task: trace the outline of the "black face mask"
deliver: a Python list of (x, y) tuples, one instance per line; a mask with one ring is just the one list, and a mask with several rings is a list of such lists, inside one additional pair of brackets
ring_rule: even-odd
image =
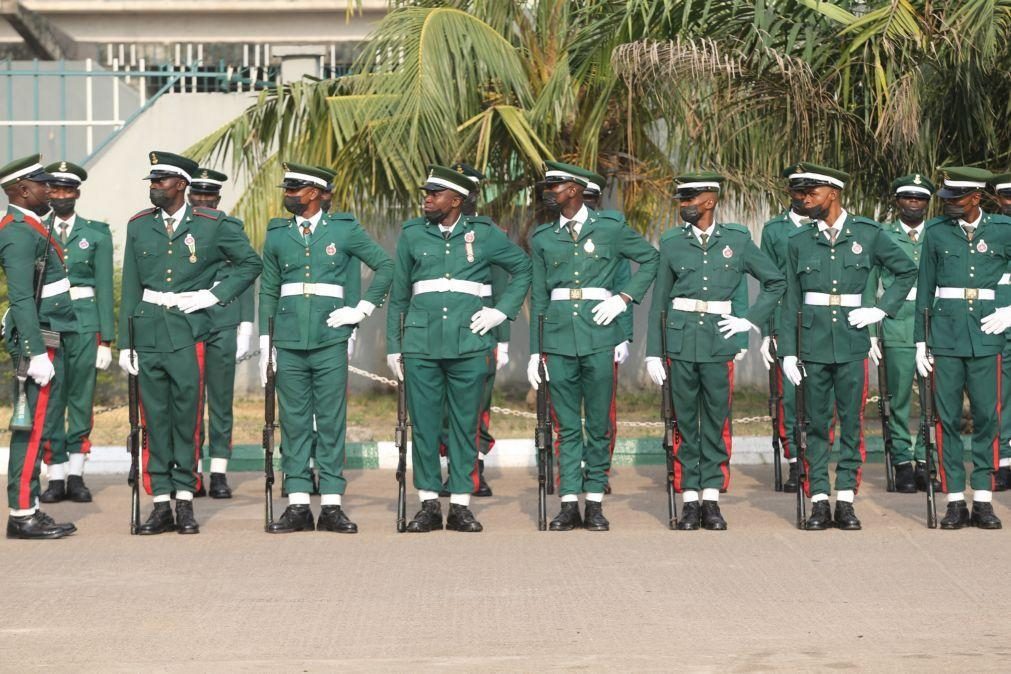
[(157, 207), (164, 209), (171, 204), (172, 200), (168, 197), (167, 190), (151, 188), (150, 191), (149, 197), (152, 204)]
[(442, 210), (436, 210), (434, 211), (424, 211), (424, 216), (429, 223), (434, 224), (439, 224), (447, 217), (448, 213)]
[(805, 216), (807, 215), (806, 210), (803, 204), (803, 199), (798, 200), (791, 200), (791, 210), (798, 215)]
[(926, 211), (926, 207), (899, 207), (900, 218), (905, 222), (910, 223), (917, 223), (922, 222)]
[(825, 221), (825, 218), (828, 216), (829, 210), (828, 206), (822, 205), (817, 206), (813, 206), (807, 209), (807, 216), (815, 220)]
[(554, 212), (561, 212), (561, 207), (558, 202), (557, 196), (553, 191), (545, 190), (542, 194), (542, 199), (544, 207), (548, 210)]
[(325, 213), (329, 211), (332, 205), (332, 199), (330, 200), (321, 201), (320, 206), (321, 210)]
[(50, 206), (57, 216), (65, 217), (71, 215), (74, 211), (77, 199), (75, 198), (52, 198), (50, 201)]
[(308, 207), (308, 204), (302, 203), (299, 197), (295, 196), (285, 196), (283, 200), (283, 205), (286, 210), (294, 215), (299, 216), (303, 214)]
[(958, 219), (962, 218), (966, 215), (968, 208), (953, 202), (946, 201), (943, 206), (943, 211), (945, 215), (951, 218)]
[(698, 206), (682, 206), (679, 210), (679, 214), (683, 221), (693, 225), (699, 221), (701, 217), (701, 212)]

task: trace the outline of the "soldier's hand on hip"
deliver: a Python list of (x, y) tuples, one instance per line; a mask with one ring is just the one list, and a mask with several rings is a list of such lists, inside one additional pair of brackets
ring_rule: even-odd
[(629, 355), (629, 342), (626, 340), (617, 345), (614, 350), (614, 362), (620, 365), (628, 359)]
[(136, 351), (129, 349), (121, 349), (119, 356), (119, 367), (129, 375), (135, 376), (139, 375), (138, 358)]
[(181, 312), (188, 314), (201, 310), (206, 309), (218, 304), (218, 298), (209, 290), (204, 289), (196, 291), (180, 293), (177, 306)]
[(875, 337), (870, 337), (870, 348), (868, 354), (868, 356), (875, 366), (879, 365), (882, 355), (879, 338)]
[(97, 349), (96, 358), (96, 369), (103, 370), (107, 370), (112, 361), (112, 355), (111, 348), (108, 346), (103, 344), (99, 344)]
[(763, 363), (768, 371), (775, 360), (772, 355), (771, 350), (772, 338), (769, 336), (765, 336), (762, 341), (760, 348), (760, 353), (763, 359)]
[(471, 331), (476, 334), (483, 335), (507, 320), (507, 316), (498, 309), (491, 307), (484, 307), (472, 315), (470, 327)]
[(663, 363), (663, 359), (659, 357), (646, 357), (645, 363), (648, 374), (653, 383), (659, 386), (663, 385), (667, 378), (666, 369)]
[(31, 357), (26, 375), (31, 378), (41, 387), (45, 387), (52, 379), (55, 375), (55, 369), (48, 355), (44, 353)]
[(329, 327), (333, 328), (337, 328), (349, 325), (356, 325), (362, 321), (366, 317), (365, 313), (356, 307), (349, 307), (345, 306), (337, 309), (330, 313), (326, 322)]
[(782, 370), (787, 379), (796, 386), (800, 384), (803, 378), (803, 375), (799, 367), (797, 356), (785, 356), (783, 360)]
[(1005, 332), (1011, 325), (1011, 306), (999, 308), (989, 315), (983, 318), (981, 322), (982, 331), (986, 334), (999, 334)]
[(400, 360), (401, 358), (401, 353), (391, 353), (393, 354), (388, 354), (386, 358), (388, 367), (399, 381), (404, 381), (404, 376)]
[(728, 339), (738, 334), (747, 332), (752, 329), (759, 330), (756, 326), (746, 319), (733, 316), (729, 314), (722, 314), (721, 319), (717, 325), (724, 339)]
[(626, 300), (619, 294), (600, 302), (592, 308), (592, 312), (594, 322), (599, 325), (609, 325), (615, 318), (626, 310), (627, 306)]
[(861, 329), (869, 325), (880, 322), (887, 315), (884, 311), (875, 307), (860, 307), (852, 310), (848, 316), (848, 321), (850, 325), (856, 328)]
[(917, 342), (915, 359), (918, 372), (923, 377), (928, 377), (933, 368), (932, 365), (932, 359), (928, 354), (926, 344), (925, 342)]

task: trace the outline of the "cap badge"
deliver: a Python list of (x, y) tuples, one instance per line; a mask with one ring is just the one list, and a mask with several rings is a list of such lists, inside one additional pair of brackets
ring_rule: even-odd
[(859, 242), (854, 241), (851, 247), (851, 249), (854, 254), (859, 254), (863, 252), (863, 249)]
[(64, 161), (60, 163), (59, 169), (61, 172), (65, 172), (68, 170), (67, 163)]
[(334, 256), (337, 250), (335, 244), (331, 241), (325, 249), (326, 254), (329, 256)]
[(203, 170), (205, 171), (202, 171), (200, 177), (205, 179), (209, 179), (209, 175), (207, 170)]
[(977, 244), (976, 248), (978, 252), (983, 253), (987, 252), (988, 246), (985, 241), (981, 239)]
[(90, 247), (90, 243), (84, 238), (82, 238), (79, 243), (79, 247), (81, 250), (85, 250), (89, 248)]
[(913, 182), (914, 184), (919, 185), (923, 182), (922, 181), (920, 174), (915, 174)]
[(156, 154), (157, 153), (152, 152), (150, 155), (150, 160), (151, 164), (157, 164), (158, 162), (158, 158)]
[(593, 253), (595, 249), (595, 245), (591, 239), (587, 239), (587, 240), (584, 244), (584, 251), (589, 254)]

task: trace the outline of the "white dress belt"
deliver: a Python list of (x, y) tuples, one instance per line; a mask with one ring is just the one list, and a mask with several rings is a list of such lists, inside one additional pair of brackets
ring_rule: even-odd
[(690, 312), (714, 314), (730, 314), (732, 310), (732, 305), (731, 301), (707, 301), (689, 298), (678, 297), (672, 299), (672, 308), (676, 310)]
[(551, 301), (603, 300), (609, 299), (613, 296), (612, 292), (604, 288), (556, 288), (551, 290), (550, 297)]
[(830, 306), (861, 307), (862, 298), (860, 294), (833, 294), (817, 292), (804, 292), (804, 304), (815, 306)]
[(479, 282), (445, 278), (438, 278), (414, 282), (411, 287), (414, 295), (438, 292), (452, 292), (466, 294), (481, 297), (489, 297), (493, 294), (491, 284), (483, 284)]
[(344, 291), (342, 286), (338, 284), (320, 283), (282, 283), (280, 289), (280, 297), (296, 296), (301, 295), (312, 295), (336, 298), (344, 298)]
[(87, 286), (73, 286), (69, 288), (70, 295), (72, 300), (91, 298), (95, 296), (95, 291), (93, 287)]
[(69, 279), (65, 278), (46, 284), (44, 284), (41, 290), (41, 298), (47, 298), (52, 297), (70, 291), (71, 287)]
[(936, 297), (942, 299), (986, 300), (994, 300), (996, 296), (995, 290), (983, 288), (967, 288), (945, 287), (938, 287), (936, 290)]

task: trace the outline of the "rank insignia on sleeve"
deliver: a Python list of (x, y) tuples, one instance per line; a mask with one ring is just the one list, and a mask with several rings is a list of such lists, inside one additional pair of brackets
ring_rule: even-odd
[(859, 242), (855, 241), (854, 241), (852, 245), (851, 249), (854, 254), (859, 254), (863, 252), (863, 249)]
[(987, 252), (988, 246), (985, 241), (981, 239), (977, 244), (976, 248), (978, 252), (983, 253)]
[(335, 245), (332, 241), (326, 248), (325, 251), (328, 256), (334, 256), (337, 250)]
[(595, 245), (591, 239), (587, 239), (584, 245), (584, 251), (589, 254), (593, 253), (595, 249)]
[(83, 237), (79, 243), (79, 248), (83, 250), (85, 250), (89, 248), (90, 247), (90, 243), (84, 238)]
[(733, 257), (734, 253), (731, 247), (727, 244), (722, 251), (723, 257), (729, 259)]

